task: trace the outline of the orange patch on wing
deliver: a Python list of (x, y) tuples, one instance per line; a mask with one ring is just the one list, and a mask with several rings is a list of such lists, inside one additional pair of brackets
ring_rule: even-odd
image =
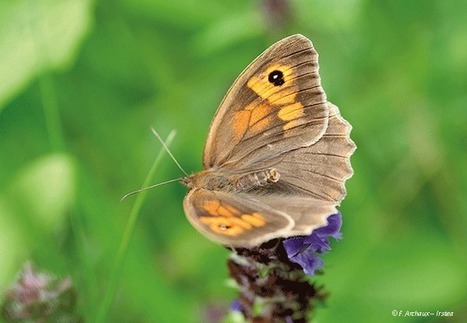
[(240, 139), (247, 131), (253, 132), (254, 133), (262, 131), (270, 126), (272, 122), (272, 118), (268, 117), (269, 114), (272, 107), (266, 102), (260, 103), (254, 101), (242, 110), (238, 111), (235, 116), (239, 115), (244, 116), (242, 120), (234, 118), (234, 123), (238, 123), (237, 127), (233, 125), (233, 129), (243, 129), (238, 133), (234, 131), (236, 139)]
[(238, 214), (239, 212), (239, 210), (234, 207), (230, 205), (226, 205), (228, 204), (224, 205), (222, 205), (226, 208), (232, 213), (234, 214)]
[(266, 223), (266, 222), (263, 216), (259, 213), (255, 212), (256, 213), (248, 214), (243, 214), (241, 217), (244, 221), (256, 227), (260, 227), (265, 225)]
[[(287, 101), (282, 103), (290, 103), (294, 102), (295, 97), (287, 98), (288, 95), (296, 91), (296, 86), (291, 87), (290, 81), (293, 77), (294, 72), (291, 66), (278, 64), (275, 64), (266, 69), (266, 71), (257, 76), (254, 76), (248, 80), (247, 85), (250, 89), (254, 91), (259, 97), (263, 99), (267, 99), (272, 102), (283, 97)], [(269, 80), (269, 74), (276, 70), (283, 72), (283, 77), (287, 85), (285, 88), (288, 92), (284, 93), (279, 93), (285, 87), (278, 86), (274, 86)]]
[(289, 121), (300, 118), (304, 114), (304, 110), (303, 105), (299, 102), (297, 102), (292, 104), (281, 107), (278, 113), (278, 117), (282, 120), (285, 121)]
[(266, 118), (261, 120), (255, 124), (251, 126), (249, 130), (255, 133), (257, 133), (269, 128), (271, 124), (272, 123), (271, 118)]
[(202, 208), (211, 216), (224, 218), (233, 217), (238, 214), (240, 213), (240, 211), (234, 207), (230, 205), (226, 204), (221, 204), (220, 200), (210, 199), (212, 200), (207, 200), (203, 201)]
[(263, 99), (267, 99), (268, 95), (268, 91), (274, 86), (266, 79), (254, 76), (247, 82), (247, 86), (256, 93), (259, 97)]
[(210, 214), (213, 215), (217, 215), (217, 211), (220, 205), (220, 201), (216, 200), (204, 200), (203, 203), (202, 208)]
[(249, 111), (244, 110), (240, 110), (234, 114), (232, 121), (230, 125), (233, 131), (234, 139), (238, 140), (243, 137), (243, 136), (247, 130), (248, 129), (251, 112)]
[(235, 211), (237, 212), (231, 212), (233, 211), (224, 206), (219, 206), (218, 210), (217, 208), (217, 213), (216, 215), (223, 217), (232, 217), (236, 214), (234, 213), (238, 213), (238, 210)]
[(233, 218), (231, 219), (233, 224), (237, 225), (242, 228), (245, 229), (251, 229), (252, 227), (253, 226), (249, 223), (243, 220), (243, 215), (242, 218)]
[[(286, 123), (282, 127), (284, 131), (300, 125), (301, 121), (297, 120), (304, 115), (304, 107), (297, 99), (298, 86), (295, 79), (295, 70), (289, 65), (274, 64), (270, 66), (263, 72), (250, 78), (246, 85), (260, 97), (235, 114), (232, 124), (235, 139), (239, 139), (243, 137), (246, 132), (258, 133), (270, 128), (275, 121), (275, 116), (271, 115), (271, 111), (277, 111), (277, 117)], [(270, 73), (276, 70), (282, 72), (285, 86), (276, 86), (268, 80)]]
[[(288, 130), (292, 128), (296, 127), (302, 124), (302, 120), (297, 119), (288, 122), (282, 127), (285, 132), (284, 133), (284, 134), (287, 138), (288, 133), (289, 135), (289, 133), (285, 131)], [(290, 134), (291, 136), (291, 133)]]
[[(231, 216), (222, 216), (219, 211), (218, 216), (203, 216), (199, 217), (199, 221), (209, 227), (211, 231), (225, 235), (232, 236), (237, 236), (241, 234), (245, 231), (253, 229), (255, 227), (259, 227), (264, 226), (266, 222), (263, 216), (257, 212), (250, 214), (243, 214), (239, 217)], [(227, 210), (228, 206), (223, 209)]]
[(278, 89), (273, 93), (269, 96), (268, 101), (275, 105), (280, 105), (291, 104), (296, 102), (297, 91), (298, 87), (294, 86), (289, 86), (289, 87), (282, 89)]
[(244, 230), (243, 228), (233, 223), (229, 217), (229, 219), (221, 217), (199, 217), (200, 222), (208, 226), (213, 232), (231, 236), (236, 236), (242, 233)]
[(270, 110), (270, 106), (269, 106), (266, 104), (263, 103), (258, 105), (252, 110), (249, 124), (250, 126), (265, 118), (269, 114)]
[(255, 101), (252, 102), (242, 110), (250, 111), (254, 110), (258, 105), (259, 104)]

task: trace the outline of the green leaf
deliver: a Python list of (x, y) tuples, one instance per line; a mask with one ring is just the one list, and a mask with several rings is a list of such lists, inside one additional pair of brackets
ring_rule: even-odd
[(62, 227), (66, 213), (71, 207), (72, 202), (74, 201), (75, 181), (75, 167), (74, 160), (66, 154), (54, 154), (42, 157), (32, 162), (20, 171), (19, 175), (14, 181), (10, 190), (10, 197), (15, 201), (19, 207), (17, 211), (22, 213), (30, 221), (44, 230), (49, 232)]
[(45, 0), (31, 1), (23, 0), (21, 1), (4, 1), (0, 3), (0, 109), (38, 74), (49, 69), (63, 68), (70, 64), (74, 57), (77, 48), (89, 28), (90, 18), (91, 0)]
[(0, 276), (0, 286), (5, 286), (7, 282), (11, 281), (18, 264), (21, 263), (22, 259), (26, 258), (27, 250), (26, 242), (22, 238), (22, 234), (16, 222), (15, 214), (12, 207), (4, 197), (0, 195), (0, 246), (1, 244), (0, 253)]

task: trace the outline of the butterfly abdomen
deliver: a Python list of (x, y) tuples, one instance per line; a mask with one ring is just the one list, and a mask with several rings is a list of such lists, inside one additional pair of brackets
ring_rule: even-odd
[(244, 174), (227, 176), (220, 172), (209, 170), (194, 174), (182, 180), (182, 182), (190, 188), (196, 187), (206, 189), (211, 191), (240, 192), (245, 192), (264, 187), (279, 181), (280, 173), (274, 168)]
[(241, 191), (249, 191), (256, 188), (263, 187), (272, 183), (277, 183), (280, 177), (280, 173), (276, 169), (272, 168), (271, 169), (263, 170), (243, 175), (235, 180), (235, 186), (236, 190)]

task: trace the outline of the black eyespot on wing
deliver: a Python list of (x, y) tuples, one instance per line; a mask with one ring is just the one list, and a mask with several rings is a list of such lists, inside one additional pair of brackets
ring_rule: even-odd
[(283, 73), (282, 72), (278, 70), (275, 70), (271, 72), (268, 77), (268, 81), (274, 85), (275, 86), (281, 86), (285, 82)]

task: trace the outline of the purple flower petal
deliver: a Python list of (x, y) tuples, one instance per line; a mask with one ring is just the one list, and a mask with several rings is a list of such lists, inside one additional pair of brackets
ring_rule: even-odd
[(230, 308), (230, 310), (234, 312), (242, 312), (243, 308), (243, 306), (240, 302), (240, 301), (236, 299), (231, 303)]
[(327, 217), (328, 224), (325, 226), (314, 230), (309, 236), (301, 237), (295, 237), (289, 238), (283, 241), (284, 248), (286, 249), (287, 255), (290, 260), (300, 265), (304, 270), (307, 275), (314, 275), (316, 270), (319, 270), (324, 264), (323, 260), (317, 256), (331, 249), (329, 241), (329, 237), (332, 237), (337, 240), (342, 237), (340, 230), (342, 223), (342, 218), (340, 212)]
[(334, 238), (335, 239), (341, 239), (342, 235), (340, 231), (342, 223), (342, 218), (340, 213), (337, 213), (332, 215), (327, 218), (328, 223), (326, 226), (319, 228), (314, 231), (318, 236), (323, 237), (330, 236)]

